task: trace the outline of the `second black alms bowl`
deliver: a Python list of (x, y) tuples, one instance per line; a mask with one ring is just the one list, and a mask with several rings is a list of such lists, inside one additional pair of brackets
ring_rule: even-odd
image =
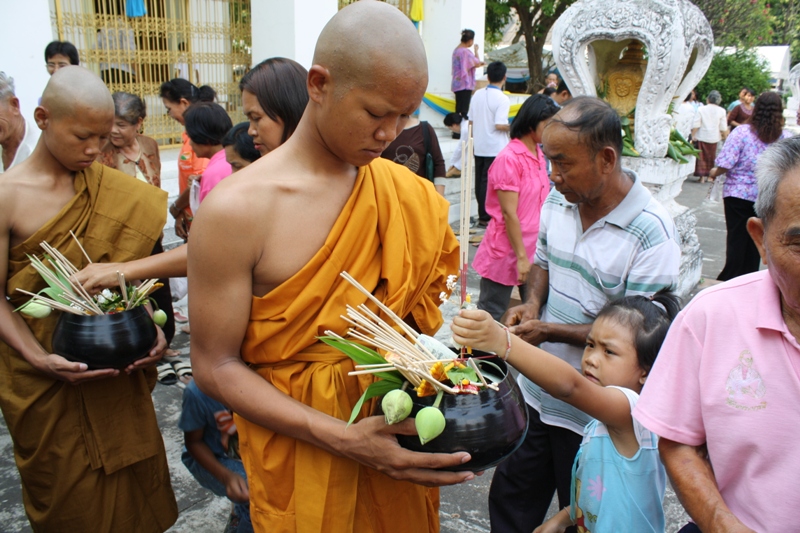
[[(486, 389), (477, 394), (443, 395), (440, 408), (445, 417), (446, 425), (442, 434), (422, 446), (418, 436), (396, 435), (401, 447), (415, 451), (431, 453), (449, 453), (465, 451), (471, 455), (471, 460), (464, 464), (444, 469), (452, 471), (481, 471), (495, 466), (517, 449), (524, 439), (528, 426), (528, 412), (522, 393), (506, 364), (498, 357), (487, 360), (499, 367), (503, 375), (498, 385), (499, 391)], [(424, 407), (433, 405), (436, 395), (419, 398), (413, 389), (407, 390), (413, 401), (411, 419)], [(497, 374), (490, 365), (481, 365), (482, 372)]]
[(145, 357), (155, 344), (157, 337), (156, 327), (144, 305), (133, 309), (113, 314), (91, 316), (62, 313), (57, 323), (53, 337), (53, 351), (71, 361), (86, 363), (90, 369), (124, 368), (136, 360)]

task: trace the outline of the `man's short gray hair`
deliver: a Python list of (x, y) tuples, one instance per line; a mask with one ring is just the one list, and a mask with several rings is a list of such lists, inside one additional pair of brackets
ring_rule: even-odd
[(719, 105), (721, 102), (721, 94), (716, 90), (712, 90), (708, 95), (707, 100), (709, 103)]
[(15, 92), (14, 79), (6, 74), (6, 73), (0, 70), (0, 99), (4, 100), (15, 96)]
[(758, 185), (758, 196), (754, 206), (758, 217), (762, 219), (765, 225), (774, 217), (779, 184), (790, 171), (796, 168), (800, 168), (800, 137), (796, 136), (778, 141), (770, 145), (759, 157), (756, 168), (756, 174)]

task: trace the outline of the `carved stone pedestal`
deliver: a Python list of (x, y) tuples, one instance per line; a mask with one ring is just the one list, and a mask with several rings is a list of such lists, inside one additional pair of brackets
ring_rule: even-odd
[(622, 166), (634, 171), (653, 195), (668, 211), (673, 218), (678, 232), (681, 251), (681, 258), (679, 280), (677, 291), (681, 297), (685, 297), (701, 280), (703, 255), (696, 232), (697, 218), (684, 206), (677, 203), (675, 199), (681, 192), (683, 181), (694, 172), (695, 158), (690, 156), (688, 164), (680, 164), (669, 158), (638, 158), (622, 157)]

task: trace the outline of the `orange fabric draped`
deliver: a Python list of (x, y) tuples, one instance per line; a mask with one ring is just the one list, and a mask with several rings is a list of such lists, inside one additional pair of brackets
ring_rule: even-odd
[[(298, 273), (262, 298), (252, 299), (251, 318), (241, 352), (244, 361), (282, 392), (330, 416), (347, 421), (354, 405), (372, 378), (347, 376), (353, 367), (349, 358), (316, 340), (328, 329), (344, 335), (348, 326), (340, 317), (347, 303), (356, 307), (368, 299), (338, 275), (345, 270), (402, 318), (411, 315), (422, 333), (433, 334), (442, 324), (439, 295), (445, 289), (446, 276), (458, 272), (458, 243), (448, 224), (448, 204), (430, 185), (399, 165), (380, 159), (360, 169), (351, 195), (321, 249)], [(242, 452), (250, 486), (252, 520), (257, 531), (310, 533), (327, 532), (438, 532), (438, 490), (398, 481), (346, 459), (331, 455), (309, 444), (281, 435), (237, 417)], [(371, 406), (363, 408), (362, 416), (368, 414)]]
[[(155, 533), (167, 530), (177, 518), (177, 506), (170, 483), (165, 451), (150, 394), (155, 382), (154, 369), (75, 385), (56, 380), (34, 369), (22, 356), (0, 340), (0, 407), (13, 440), (15, 459), (22, 479), (23, 499), (32, 528), (37, 532), (74, 532)], [(36, 292), (46, 286), (26, 256), (44, 254), (38, 243), (46, 240), (80, 269), (87, 264), (81, 251), (68, 232), (72, 229), (94, 262), (124, 262), (149, 255), (163, 228), (166, 215), (166, 193), (97, 162), (74, 177), (75, 196), (63, 209), (26, 241), (10, 249), (6, 292), (15, 307), (30, 299), (15, 288)], [(25, 319), (40, 344), (49, 351), (59, 313), (55, 312), (45, 319)]]

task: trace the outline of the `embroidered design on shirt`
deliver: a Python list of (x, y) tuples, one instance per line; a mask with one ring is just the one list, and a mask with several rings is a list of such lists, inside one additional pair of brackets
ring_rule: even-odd
[(749, 350), (743, 350), (739, 356), (739, 363), (732, 369), (727, 378), (726, 389), (728, 396), (726, 403), (731, 406), (740, 410), (751, 411), (765, 409), (767, 404), (765, 399), (766, 389), (764, 381), (754, 365), (754, 358)]
[(412, 146), (406, 145), (402, 145), (397, 148), (393, 162), (404, 166), (415, 173), (420, 169), (421, 163), (420, 157), (418, 155), (414, 150)]
[(598, 474), (595, 479), (590, 479), (588, 483), (588, 489), (590, 496), (597, 500), (598, 502), (601, 501), (602, 496), (606, 489), (603, 484), (601, 477)]

